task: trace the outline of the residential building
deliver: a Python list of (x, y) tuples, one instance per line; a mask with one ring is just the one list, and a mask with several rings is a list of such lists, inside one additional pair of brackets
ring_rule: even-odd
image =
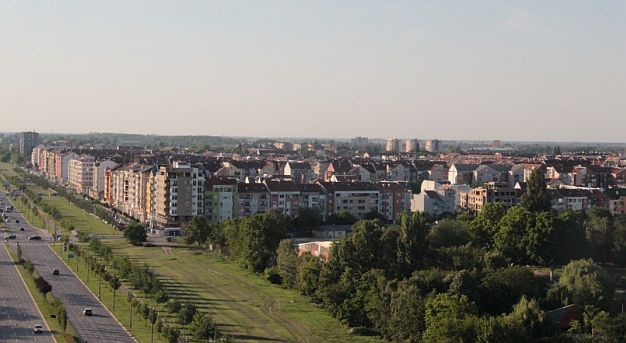
[(110, 159), (102, 161), (96, 161), (93, 168), (93, 182), (90, 191), (90, 196), (94, 199), (99, 200), (103, 199), (104, 195), (105, 175), (107, 170), (113, 169), (118, 165)]
[(327, 197), (327, 204), (324, 216), (325, 222), (331, 216), (337, 213), (346, 211), (359, 219), (365, 218), (367, 214), (376, 213), (380, 213), (380, 192), (374, 184), (362, 182), (319, 182)]
[(485, 205), (491, 203), (498, 203), (502, 204), (504, 208), (509, 208), (517, 205), (520, 198), (518, 192), (514, 189), (510, 188), (507, 183), (500, 183), (490, 182), (483, 185), (485, 186), (472, 189), (467, 198), (467, 203), (465, 207), (472, 212), (477, 213), (481, 212)]
[(170, 165), (160, 167), (156, 173), (154, 181), (154, 195), (155, 217), (153, 221), (155, 228), (162, 230), (168, 228), (173, 228), (180, 227), (195, 216), (204, 214), (204, 178), (199, 172), (198, 168), (184, 163), (175, 162)]
[(407, 187), (405, 182), (391, 181), (382, 181), (377, 184), (380, 194), (380, 213), (390, 222), (394, 223), (400, 214), (411, 211), (411, 194)]
[(435, 139), (430, 139), (426, 141), (425, 148), (426, 151), (432, 153), (436, 153), (440, 152), (441, 148), (441, 143), (439, 140)]
[(420, 193), (412, 195), (411, 202), (411, 211), (416, 212), (422, 212), (433, 217), (439, 217), (447, 214), (452, 215), (456, 213), (456, 192), (445, 185), (431, 180), (427, 180), (422, 183)]
[(448, 179), (452, 185), (457, 184), (466, 184), (471, 185), (475, 180), (475, 173), (479, 166), (478, 164), (458, 164), (456, 163), (449, 167), (448, 175)]
[(269, 202), (269, 192), (265, 184), (261, 183), (239, 183), (237, 191), (237, 201), (236, 205), (237, 217), (240, 218), (246, 216), (250, 216), (259, 213), (266, 213), (270, 206)]
[(224, 177), (207, 177), (205, 184), (205, 215), (209, 221), (220, 222), (232, 219), (237, 217), (238, 182), (237, 179)]
[(93, 169), (95, 161), (95, 157), (88, 155), (81, 155), (76, 158), (69, 160), (68, 169), (68, 184), (76, 193), (83, 194), (87, 194), (89, 189), (93, 184)]
[(19, 151), (20, 155), (26, 157), (31, 156), (34, 147), (39, 144), (39, 134), (36, 132), (21, 132), (18, 134), (19, 138)]

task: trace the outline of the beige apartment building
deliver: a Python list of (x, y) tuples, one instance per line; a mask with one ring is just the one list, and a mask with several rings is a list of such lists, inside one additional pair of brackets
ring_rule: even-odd
[(108, 181), (105, 174), (105, 182), (110, 182), (111, 186), (111, 193), (110, 198), (113, 206), (122, 212), (144, 223), (148, 222), (148, 216), (149, 212), (147, 210), (149, 182), (152, 170), (151, 166), (136, 163), (113, 171), (110, 177), (110, 181)]
[(462, 197), (461, 207), (469, 209), (471, 212), (476, 213), (480, 212), (487, 203), (498, 203), (502, 204), (504, 208), (509, 208), (518, 205), (519, 201), (518, 191), (509, 187), (507, 183), (500, 183), (490, 182), (485, 184), (485, 186), (472, 189), (466, 197)]
[(182, 224), (190, 220), (195, 216), (204, 214), (204, 176), (200, 174), (199, 169), (188, 164), (176, 162), (169, 166), (162, 166), (155, 174), (150, 198), (154, 205), (153, 216), (151, 225), (155, 228), (159, 229), (174, 228), (180, 228)]
[(77, 193), (82, 194), (86, 194), (93, 183), (93, 169), (95, 161), (94, 156), (82, 155), (77, 158), (69, 161), (68, 172), (68, 182), (70, 187)]

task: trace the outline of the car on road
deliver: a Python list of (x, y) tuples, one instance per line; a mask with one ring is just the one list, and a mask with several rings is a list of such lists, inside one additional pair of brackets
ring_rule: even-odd
[(23, 231), (26, 229), (24, 227), (19, 227), (21, 228), (18, 230)]
[(20, 220), (19, 219), (15, 219), (15, 223), (20, 223)]
[(43, 333), (43, 326), (40, 324), (35, 324), (33, 327), (33, 332), (36, 333)]
[(54, 268), (52, 271), (52, 275), (59, 275), (60, 273), (58, 268)]
[(4, 237), (6, 240), (11, 239), (16, 239), (16, 235), (14, 234), (7, 234), (9, 235), (5, 235)]
[(92, 316), (93, 312), (91, 308), (84, 308), (83, 311), (83, 315), (86, 316)]
[(32, 235), (34, 236), (30, 236), (29, 235), (28, 240), (41, 240), (41, 237), (37, 235)]

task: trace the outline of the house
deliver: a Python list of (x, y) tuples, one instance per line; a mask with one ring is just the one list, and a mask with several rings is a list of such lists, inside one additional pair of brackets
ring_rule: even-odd
[(607, 191), (608, 203), (608, 207), (610, 212), (615, 216), (623, 215), (626, 214), (626, 188), (613, 188)]
[(478, 164), (458, 164), (456, 163), (449, 167), (448, 175), (448, 179), (452, 185), (457, 184), (472, 184), (475, 180), (475, 173), (479, 166)]
[(429, 177), (428, 175), (428, 180), (439, 181), (449, 181), (449, 169), (447, 166), (440, 164), (434, 164), (428, 171)]
[(330, 257), (330, 250), (333, 244), (333, 241), (317, 241), (311, 242), (298, 244), (298, 255), (300, 256), (306, 254), (310, 254), (313, 256), (320, 258), (323, 262), (328, 262)]
[(485, 164), (477, 167), (474, 173), (474, 181), (482, 184), (490, 182), (496, 182), (500, 183), (504, 182), (508, 182), (509, 173), (512, 169), (512, 165), (504, 164)]
[(284, 175), (288, 175), (292, 177), (293, 180), (297, 183), (307, 183), (315, 178), (315, 174), (312, 169), (308, 162), (302, 162), (290, 161), (285, 164), (284, 170)]
[(420, 193), (412, 195), (411, 202), (411, 211), (416, 212), (422, 212), (433, 217), (439, 217), (447, 214), (452, 215), (456, 213), (456, 193), (449, 186), (434, 181), (426, 180), (422, 184)]
[(580, 211), (589, 209), (601, 201), (596, 200), (594, 193), (600, 191), (588, 189), (564, 188), (560, 188), (556, 189), (547, 189), (552, 202), (552, 208), (557, 211), (566, 211), (564, 210)]

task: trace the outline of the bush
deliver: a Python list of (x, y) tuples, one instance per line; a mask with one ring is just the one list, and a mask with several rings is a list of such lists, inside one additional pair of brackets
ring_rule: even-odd
[(178, 300), (172, 299), (174, 300), (170, 300), (167, 305), (168, 310), (172, 313), (178, 313), (181, 309), (181, 304)]
[(266, 278), (270, 283), (280, 285), (283, 283), (282, 277), (279, 271), (276, 267), (267, 268), (265, 272)]

